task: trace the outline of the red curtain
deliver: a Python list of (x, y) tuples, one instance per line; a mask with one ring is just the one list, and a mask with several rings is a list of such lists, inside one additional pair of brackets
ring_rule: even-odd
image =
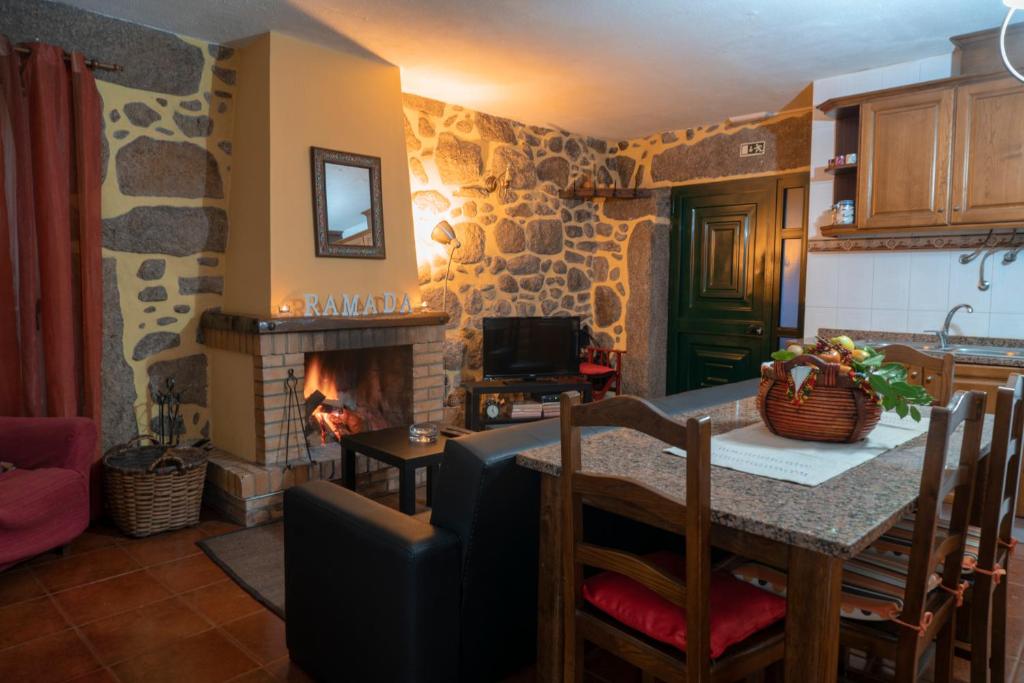
[[(60, 47), (33, 43), (30, 55), (19, 55), (8, 40), (0, 35), (0, 274), (0, 415), (37, 416), (87, 416), (100, 423), (100, 372), (102, 333), (102, 284), (100, 202), (101, 180), (101, 101), (92, 75), (80, 53), (66, 60)], [(92, 492), (100, 491), (94, 478)]]

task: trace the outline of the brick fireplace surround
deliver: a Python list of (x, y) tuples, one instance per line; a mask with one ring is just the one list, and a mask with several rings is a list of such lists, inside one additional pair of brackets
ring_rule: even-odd
[[(237, 523), (253, 526), (281, 517), (284, 489), (311, 479), (336, 479), (341, 477), (340, 448), (337, 442), (311, 448), (312, 464), (307, 458), (305, 449), (293, 441), (290, 450), (285, 447), (287, 400), (285, 381), (291, 369), (298, 381), (299, 398), (302, 402), (306, 354), (372, 348), (411, 347), (411, 386), (410, 409), (414, 421), (443, 420), (444, 374), (442, 348), (447, 314), (430, 312), (380, 316), (261, 319), (257, 317), (208, 312), (202, 316), (200, 338), (207, 347), (252, 357), (254, 408), (251, 428), (255, 430), (255, 446), (252, 453), (230, 453), (217, 447), (216, 434), (208, 468), (204, 502)], [(397, 490), (397, 471), (361, 456), (356, 460), (358, 490), (372, 496)], [(293, 419), (292, 434), (301, 427)], [(227, 400), (214, 394), (212, 400)]]

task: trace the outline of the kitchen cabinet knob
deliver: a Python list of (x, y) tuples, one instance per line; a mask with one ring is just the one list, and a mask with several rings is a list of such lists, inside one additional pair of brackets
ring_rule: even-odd
[(930, 375), (927, 375), (925, 381), (930, 383), (930, 382), (934, 381), (934, 376)]
[(914, 372), (911, 372), (910, 376), (912, 379), (916, 379), (917, 378), (919, 373), (916, 371), (912, 371)]
[(937, 210), (938, 213), (944, 213), (944, 208), (940, 207)]
[(953, 209), (954, 212), (958, 212), (961, 210), (960, 207), (961, 206), (954, 206)]

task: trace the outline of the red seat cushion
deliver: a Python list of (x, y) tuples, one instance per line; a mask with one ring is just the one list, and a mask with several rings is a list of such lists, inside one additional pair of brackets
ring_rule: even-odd
[[(604, 572), (586, 580), (583, 585), (583, 598), (595, 607), (621, 623), (655, 640), (676, 647), (685, 653), (687, 642), (687, 626), (685, 610), (669, 602), (635, 580), (613, 572)], [(784, 618), (787, 604), (784, 599), (737, 580), (727, 573), (712, 573), (710, 596), (710, 640), (711, 658), (717, 658), (728, 648)], [(685, 577), (685, 559), (680, 555), (667, 552), (657, 552), (645, 558), (681, 579)]]
[(580, 374), (587, 375), (594, 375), (611, 374), (615, 372), (615, 370), (608, 366), (587, 362), (581, 362), (579, 368)]
[(84, 531), (89, 521), (88, 483), (82, 474), (73, 470), (57, 468), (19, 469), (0, 474), (0, 570), (17, 561), (67, 543)]

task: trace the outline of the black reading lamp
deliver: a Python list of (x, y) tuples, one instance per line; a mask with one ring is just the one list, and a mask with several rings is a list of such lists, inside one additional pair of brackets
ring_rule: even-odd
[(446, 221), (442, 220), (432, 230), (431, 237), (434, 241), (442, 245), (452, 245), (445, 274), (442, 304), (442, 312), (446, 312), (446, 301), (448, 289), (448, 282), (451, 265), (455, 250), (461, 247), (461, 243), (457, 238), (453, 227)]

